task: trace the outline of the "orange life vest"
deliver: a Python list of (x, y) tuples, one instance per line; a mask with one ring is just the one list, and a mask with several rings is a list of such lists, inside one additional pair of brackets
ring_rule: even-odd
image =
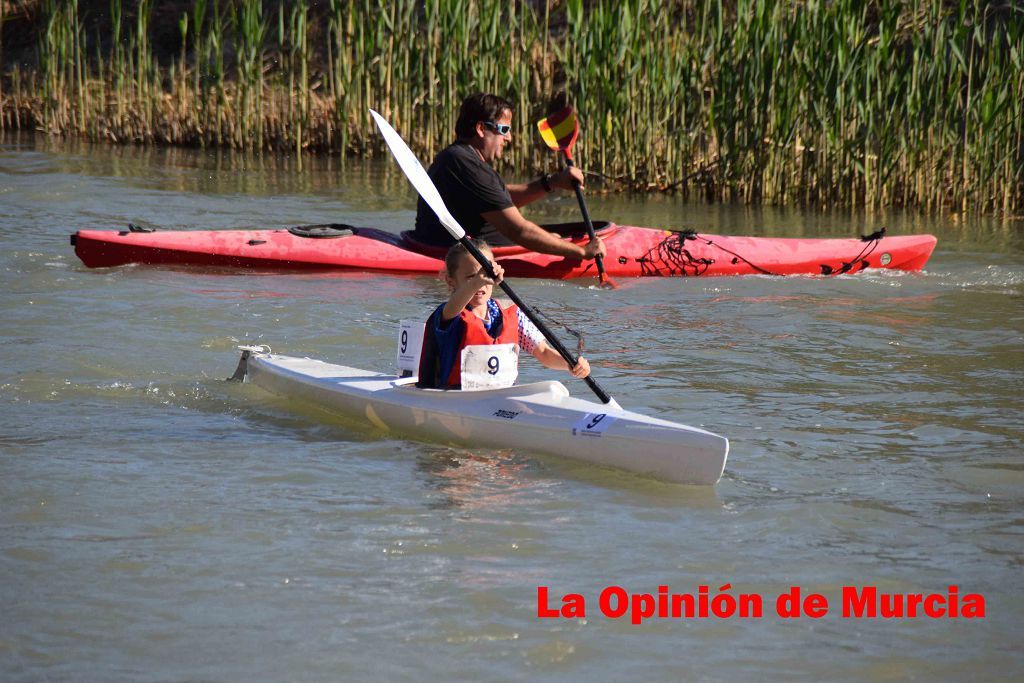
[[(518, 306), (511, 304), (503, 310), (498, 335), (493, 337), (488, 331), (483, 320), (468, 310), (461, 311), (459, 316), (464, 324), (464, 332), (459, 344), (456, 360), (444, 384), (445, 387), (461, 387), (461, 353), (465, 347), (473, 345), (486, 345), (512, 343), (519, 343)], [(427, 324), (420, 361), (420, 379), (428, 376), (426, 364), (436, 362), (436, 345), (433, 341), (432, 315)]]

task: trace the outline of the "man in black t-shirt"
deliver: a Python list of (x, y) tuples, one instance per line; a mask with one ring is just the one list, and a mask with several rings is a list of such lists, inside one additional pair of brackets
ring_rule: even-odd
[[(510, 102), (498, 96), (478, 93), (466, 98), (461, 107), (456, 127), (457, 140), (437, 155), (428, 172), (450, 212), (470, 236), (484, 239), (493, 246), (519, 244), (533, 251), (584, 260), (606, 253), (600, 237), (582, 247), (564, 240), (523, 217), (518, 208), (542, 197), (555, 188), (572, 191), (574, 181), (583, 184), (584, 176), (577, 167), (569, 167), (557, 174), (548, 174), (526, 184), (506, 185), (491, 165), (502, 153), (505, 145), (511, 138), (510, 130), (513, 108)], [(455, 242), (422, 198), (418, 202), (414, 237), (425, 244), (448, 246)]]

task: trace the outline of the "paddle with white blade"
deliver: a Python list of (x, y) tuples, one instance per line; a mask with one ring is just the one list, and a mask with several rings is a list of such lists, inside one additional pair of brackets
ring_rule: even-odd
[[(426, 171), (401, 137), (379, 113), (371, 109), (370, 112), (377, 124), (385, 140), (401, 168), (419, 194), (435, 213), (441, 223), (454, 238), (464, 245), (467, 250), (480, 264), (490, 278), (496, 277), (490, 262), (472, 243), (461, 226), (448, 210), (435, 186)], [(505, 280), (498, 283), (501, 288), (526, 316), (531, 320), (551, 346), (558, 352), (571, 368), (577, 364), (579, 358), (572, 354), (525, 303), (519, 298)], [(588, 386), (603, 403), (619, 409), (618, 404), (589, 376), (584, 379)]]

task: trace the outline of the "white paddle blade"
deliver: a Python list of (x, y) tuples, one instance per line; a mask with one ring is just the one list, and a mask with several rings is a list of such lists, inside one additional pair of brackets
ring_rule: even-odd
[(370, 109), (371, 114), (376, 122), (386, 142), (404, 173), (422, 198), (435, 213), (441, 223), (456, 240), (460, 240), (466, 235), (465, 231), (447, 209), (438, 191), (424, 168), (402, 138), (394, 129), (378, 112)]

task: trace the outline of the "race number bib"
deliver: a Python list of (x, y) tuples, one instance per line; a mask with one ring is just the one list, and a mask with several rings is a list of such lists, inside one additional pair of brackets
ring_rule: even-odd
[(572, 433), (575, 436), (600, 437), (602, 434), (617, 418), (606, 413), (593, 414), (588, 413), (573, 426)]
[(495, 345), (475, 345), (465, 347), (462, 352), (461, 365), (461, 385), (463, 390), (490, 389), (508, 387), (513, 385), (518, 375), (518, 345), (513, 343)]
[(419, 358), (421, 351), (425, 326), (422, 321), (408, 320), (401, 320), (400, 325), (397, 350), (397, 366), (400, 373), (418, 374), (419, 366)]

